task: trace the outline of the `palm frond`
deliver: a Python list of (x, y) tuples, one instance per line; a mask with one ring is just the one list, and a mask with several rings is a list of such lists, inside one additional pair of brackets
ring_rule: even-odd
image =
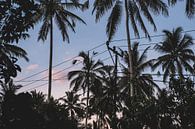
[(50, 24), (49, 19), (45, 18), (43, 23), (39, 32), (38, 41), (41, 40), (45, 41), (47, 38), (48, 33), (50, 29)]
[(114, 6), (110, 15), (108, 19), (108, 21), (106, 29), (108, 40), (109, 41), (111, 40), (116, 32), (117, 29), (121, 21), (122, 13), (122, 7), (121, 3), (122, 5), (121, 1), (117, 1), (115, 4), (115, 6)]

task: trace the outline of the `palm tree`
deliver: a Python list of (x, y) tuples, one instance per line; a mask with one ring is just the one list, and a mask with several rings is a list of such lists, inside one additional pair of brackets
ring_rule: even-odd
[[(100, 79), (99, 75), (103, 74), (103, 69), (102, 71), (103, 64), (100, 60), (96, 61), (92, 59), (93, 58), (89, 56), (89, 52), (87, 55), (85, 52), (81, 52), (80, 51), (79, 56), (83, 58), (82, 65), (84, 66), (80, 69), (82, 70), (77, 70), (69, 72), (68, 75), (68, 79), (71, 80), (70, 87), (74, 86), (73, 89), (73, 91), (77, 91), (82, 88), (83, 92), (85, 93), (86, 88), (87, 90), (87, 98), (86, 107), (87, 105), (86, 112), (86, 118), (85, 125), (87, 126), (88, 109), (89, 103), (89, 96), (90, 88), (94, 86), (96, 84), (100, 82), (99, 77)], [(76, 63), (76, 61), (73, 62)]]
[[(160, 92), (160, 89), (157, 84), (155, 84), (151, 75), (149, 74), (144, 74), (143, 72), (147, 69), (152, 67), (152, 64), (153, 60), (147, 60), (147, 55), (146, 55), (149, 48), (148, 46), (141, 54), (141, 56), (138, 49), (139, 43), (135, 42), (133, 45), (132, 52), (133, 58), (133, 71), (135, 72), (134, 74), (133, 83), (133, 87), (135, 95), (143, 95), (147, 98), (151, 98), (153, 93), (154, 87), (156, 87)], [(128, 70), (126, 66), (124, 64), (122, 69), (123, 73), (123, 77), (121, 81), (123, 82), (122, 84), (124, 88), (123, 90), (124, 92), (128, 92), (129, 91), (128, 88), (130, 87), (126, 86), (129, 84), (125, 82), (128, 82)], [(125, 64), (128, 65), (129, 61), (128, 52), (125, 51), (124, 53), (124, 57), (123, 59)], [(141, 94), (138, 94), (139, 93)]]
[[(103, 67), (104, 73), (105, 73), (101, 79), (102, 81), (103, 87), (102, 85), (103, 92), (102, 96), (98, 104), (102, 113), (101, 115), (101, 119), (105, 118), (103, 117), (105, 116), (109, 116), (106, 118), (107, 120), (106, 122), (109, 123), (110, 127), (113, 128), (117, 128), (117, 115), (116, 113), (120, 111), (121, 107), (122, 107), (121, 103), (120, 99), (121, 101), (120, 95), (121, 97), (121, 88), (119, 84), (120, 80), (119, 82), (120, 78), (114, 73), (117, 72), (114, 66), (105, 66)], [(108, 121), (108, 119), (109, 119), (111, 120)]]
[(26, 60), (27, 62), (28, 60), (26, 51), (19, 47), (18, 46), (6, 43), (4, 41), (0, 40), (0, 79), (2, 79), (2, 77), (5, 81), (6, 84), (10, 79), (10, 77), (16, 77), (17, 73), (17, 71), (21, 71), (20, 67), (16, 64), (16, 63), (18, 59), (18, 58), (22, 58)]
[(81, 118), (83, 116), (84, 112), (83, 107), (85, 104), (81, 102), (78, 101), (80, 101), (79, 97), (81, 96), (77, 94), (74, 94), (76, 93), (72, 91), (70, 92), (64, 92), (66, 93), (66, 97), (60, 98), (62, 99), (59, 99), (63, 101), (63, 105), (66, 111), (67, 110), (69, 112), (71, 120), (78, 119), (76, 118)]
[(53, 21), (54, 19), (61, 33), (64, 42), (65, 40), (69, 42), (68, 28), (70, 28), (74, 33), (75, 31), (75, 21), (78, 21), (85, 24), (85, 23), (80, 17), (69, 11), (69, 9), (75, 9), (79, 8), (83, 10), (84, 9), (87, 7), (87, 3), (83, 4), (80, 4), (78, 0), (75, 0), (65, 1), (65, 3), (62, 3), (61, 0), (37, 0), (39, 3), (39, 10), (36, 15), (35, 20), (38, 21), (42, 20), (43, 22), (43, 24), (40, 29), (39, 34), (38, 40), (43, 40), (44, 42), (47, 38), (48, 33), (50, 30), (50, 45), (49, 64), (49, 74), (48, 93), (48, 101), (51, 96), (52, 78), (52, 73), (53, 49)]
[(186, 34), (183, 37), (182, 33), (183, 29), (180, 27), (177, 28), (172, 30), (171, 32), (167, 30), (162, 31), (165, 35), (164, 40), (155, 46), (155, 48), (159, 53), (160, 51), (161, 56), (157, 58), (156, 62), (153, 67), (155, 70), (158, 66), (162, 66), (162, 70), (164, 71), (163, 81), (166, 81), (169, 75), (173, 75), (179, 74), (179, 76), (183, 78), (184, 77), (183, 73), (185, 69), (186, 70), (191, 73), (194, 73), (194, 70), (191, 64), (192, 61), (195, 61), (195, 58), (193, 50), (191, 49), (193, 45), (193, 41), (192, 37)]
[[(96, 21), (97, 21), (111, 9), (111, 13), (108, 19), (108, 23), (107, 24), (106, 29), (108, 40), (109, 41), (113, 38), (121, 21), (123, 9), (122, 9), (124, 5), (125, 11), (125, 23), (127, 38), (129, 60), (128, 73), (129, 71), (130, 80), (133, 78), (134, 74), (133, 67), (132, 58), (131, 40), (130, 36), (129, 19), (131, 22), (132, 28), (134, 31), (135, 36), (139, 36), (139, 30), (137, 26), (137, 24), (139, 24), (141, 29), (142, 29), (146, 36), (147, 37), (149, 37), (149, 33), (144, 23), (143, 17), (147, 19), (149, 22), (154, 28), (154, 30), (156, 30), (156, 26), (153, 19), (152, 15), (150, 11), (157, 15), (161, 13), (165, 15), (168, 15), (167, 7), (165, 3), (161, 0), (124, 0), (124, 2), (120, 0), (95, 0), (94, 4), (93, 13), (95, 12), (96, 14)], [(133, 96), (133, 90), (131, 84), (131, 96)]]
[[(195, 12), (195, 0), (186, 0), (186, 3), (185, 12), (188, 17), (188, 18), (192, 18), (194, 16)], [(177, 0), (168, 0), (168, 2), (170, 5), (174, 5), (179, 1)]]

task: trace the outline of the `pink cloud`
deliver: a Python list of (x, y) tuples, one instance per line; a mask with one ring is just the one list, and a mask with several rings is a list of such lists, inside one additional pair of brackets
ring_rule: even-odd
[(27, 72), (28, 71), (32, 71), (38, 68), (40, 66), (37, 64), (32, 64), (26, 67)]
[[(53, 69), (52, 72), (53, 77), (52, 75), (53, 83), (54, 81), (55, 85), (65, 85), (65, 81), (67, 80), (66, 75), (67, 77), (67, 72), (65, 71), (60, 71), (60, 69)], [(42, 73), (42, 77), (47, 77), (48, 75), (48, 71), (46, 71)]]

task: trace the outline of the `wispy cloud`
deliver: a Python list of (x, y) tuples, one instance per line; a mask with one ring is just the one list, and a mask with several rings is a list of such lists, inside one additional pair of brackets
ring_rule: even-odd
[(26, 67), (27, 72), (28, 71), (32, 71), (38, 69), (39, 65), (37, 64), (32, 64)]
[[(53, 74), (52, 78), (56, 86), (57, 85), (64, 85), (66, 80), (67, 80), (66, 75), (67, 77), (67, 72), (65, 71), (60, 71), (60, 69), (53, 69), (52, 72), (52, 76)], [(47, 71), (43, 72), (42, 75), (43, 77), (47, 77), (49, 72)]]

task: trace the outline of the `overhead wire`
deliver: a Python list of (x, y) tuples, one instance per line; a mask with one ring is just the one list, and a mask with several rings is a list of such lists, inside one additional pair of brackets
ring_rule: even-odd
[[(48, 83), (49, 82), (45, 83), (39, 85), (25, 90), (26, 91), (32, 90), (37, 88), (42, 87), (48, 84)], [(22, 88), (26, 87), (39, 81), (42, 81), (43, 78), (39, 79), (40, 80), (34, 80), (34, 82), (28, 84), (23, 86)], [(60, 80), (63, 80), (68, 77), (67, 76), (66, 74), (64, 77), (60, 77), (60, 78), (53, 79), (53, 82)], [(100, 61), (105, 61), (111, 58), (112, 57), (108, 57), (103, 59)], [(48, 80), (44, 80), (44, 81), (48, 81)], [(79, 64), (81, 63), (80, 61)], [(75, 63), (75, 65), (76, 65), (76, 64)], [(72, 67), (72, 66), (71, 65), (71, 67)], [(59, 70), (59, 72), (60, 72), (60, 71)], [(44, 78), (45, 79), (45, 76)], [(33, 81), (33, 80), (32, 79), (32, 81)]]
[[(48, 70), (49, 69), (44, 69), (46, 70), (43, 70), (30, 76), (29, 76), (15, 82), (30, 82), (28, 81), (23, 81), (25, 80), (37, 75), (38, 75)], [(53, 68), (57, 67), (74, 59), (79, 56), (76, 56), (72, 58), (57, 64), (53, 66)], [(33, 82), (23, 86), (25, 86), (25, 87), (35, 83), (35, 82), (42, 81), (49, 81), (47, 80), (42, 80), (44, 79), (48, 77), (48, 76), (40, 79), (34, 80), (30, 80)], [(91, 51), (100, 47), (104, 45), (105, 44), (107, 43), (103, 43), (87, 51)], [(68, 67), (53, 74), (54, 75), (55, 75), (64, 71), (67, 69), (69, 69), (73, 66), (69, 66), (71, 67)], [(125, 41), (128, 39), (120, 39), (118, 40), (112, 40), (111, 42)], [(158, 44), (156, 43), (150, 43), (146, 44), (139, 44), (139, 46), (149, 45)], [(160, 37), (165, 36), (163, 34), (161, 35), (155, 35), (151, 36), (151, 38), (158, 37)], [(45, 83), (40, 85), (39, 85), (35, 87), (34, 88), (34, 89), (38, 87), (44, 86), (45, 85), (49, 83)], [(190, 30), (186, 31), (183, 31), (183, 33), (192, 32), (194, 32), (195, 30)], [(130, 40), (140, 39), (143, 39), (147, 37), (141, 37), (139, 38), (134, 38)], [(99, 54), (99, 55), (104, 53), (108, 51), (109, 50), (106, 50), (104, 51), (100, 53), (99, 52), (96, 56)], [(53, 79), (53, 81), (56, 81), (60, 79), (58, 79)], [(106, 59), (112, 58), (110, 57)], [(154, 49), (149, 49), (152, 50)], [(143, 50), (138, 50), (141, 51)]]
[[(49, 69), (44, 69), (46, 70), (43, 70), (34, 74), (31, 75), (27, 77), (23, 78), (17, 81), (22, 81), (33, 77), (47, 71)], [(57, 64), (52, 67), (53, 68), (57, 67), (74, 59), (75, 58), (79, 56), (76, 56), (72, 58), (64, 61)], [(89, 52), (102, 46), (106, 44), (106, 42), (105, 42), (101, 44), (99, 44), (99, 45), (92, 48), (88, 50)], [(128, 39), (118, 39), (110, 41), (111, 43), (114, 42), (126, 41)], [(153, 35), (149, 37), (151, 38), (166, 36), (163, 34), (157, 34), (159, 35)], [(147, 37), (143, 36), (141, 37), (133, 38), (130, 40), (143, 39), (147, 39)], [(182, 31), (182, 33), (186, 33), (193, 32), (195, 31), (194, 29), (192, 29), (190, 30)], [(141, 44), (139, 45), (143, 45), (145, 44)]]

